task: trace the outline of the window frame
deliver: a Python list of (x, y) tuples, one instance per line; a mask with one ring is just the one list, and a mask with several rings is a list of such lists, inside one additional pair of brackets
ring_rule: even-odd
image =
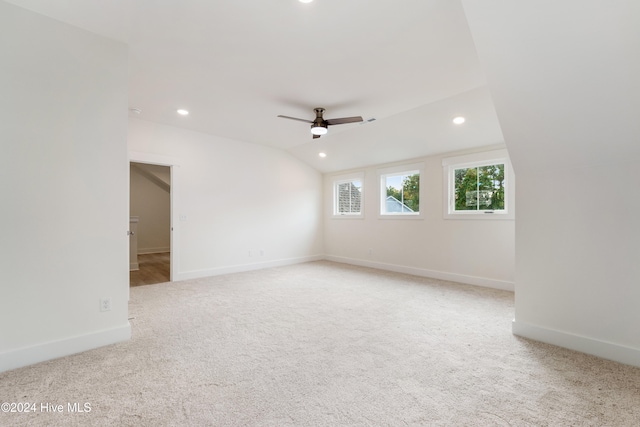
[[(481, 152), (460, 156), (444, 158), (442, 162), (443, 170), (443, 213), (444, 219), (512, 220), (515, 219), (515, 177), (511, 163), (506, 149)], [(455, 170), (466, 168), (475, 168), (486, 166), (496, 165), (497, 164), (504, 164), (504, 182), (505, 206), (504, 210), (475, 210), (455, 211)]]
[[(424, 162), (407, 164), (380, 169), (377, 171), (379, 187), (378, 219), (424, 219), (424, 208), (425, 199), (424, 194), (425, 190), (424, 179)], [(386, 179), (388, 176), (409, 175), (417, 174), (419, 174), (419, 197), (422, 202), (418, 212), (386, 212), (386, 200), (387, 196)]]
[[(363, 172), (356, 173), (336, 176), (332, 177), (332, 194), (331, 213), (331, 217), (337, 219), (360, 219), (364, 218), (365, 187), (364, 174)], [(361, 196), (360, 205), (360, 213), (341, 213), (338, 211), (339, 203), (338, 196), (339, 198), (339, 184), (352, 183), (355, 182), (360, 182), (360, 192)]]

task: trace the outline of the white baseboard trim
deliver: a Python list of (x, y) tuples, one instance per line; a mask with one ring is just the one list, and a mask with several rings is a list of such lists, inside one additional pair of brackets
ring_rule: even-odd
[(519, 321), (514, 320), (512, 324), (512, 331), (514, 335), (550, 344), (625, 364), (640, 367), (640, 349), (625, 346), (582, 336), (546, 328)]
[(138, 252), (137, 250), (138, 255), (149, 254), (170, 252), (170, 247), (161, 247), (157, 248), (138, 248)]
[(38, 363), (74, 354), (119, 342), (126, 341), (131, 338), (131, 326), (127, 321), (127, 324), (122, 326), (87, 334), (72, 337), (8, 351), (0, 354), (0, 372), (3, 372)]
[(515, 288), (514, 283), (512, 282), (480, 277), (464, 275), (412, 267), (383, 263), (372, 261), (342, 257), (330, 255), (326, 255), (325, 259), (330, 261), (379, 269), (407, 274), (417, 276), (457, 282), (467, 284), (509, 291), (513, 292)]
[(262, 262), (250, 264), (239, 265), (209, 269), (198, 270), (176, 273), (173, 279), (175, 281), (185, 280), (236, 273), (290, 265), (314, 261), (319, 261), (325, 259), (321, 254), (312, 256), (293, 258)]
[(139, 263), (130, 263), (130, 271), (138, 271), (139, 269)]

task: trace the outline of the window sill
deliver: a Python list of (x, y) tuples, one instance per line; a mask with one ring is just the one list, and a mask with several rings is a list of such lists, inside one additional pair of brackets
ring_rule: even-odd
[(424, 215), (420, 214), (412, 215), (403, 214), (398, 215), (388, 214), (385, 215), (379, 214), (377, 219), (388, 220), (422, 220), (424, 219)]
[(339, 219), (337, 220), (350, 219), (352, 220), (357, 219), (364, 219), (364, 215), (360, 214), (361, 215), (331, 215), (330, 219)]
[(515, 218), (513, 213), (444, 213), (444, 219), (446, 220), (450, 219), (457, 220), (514, 220)]

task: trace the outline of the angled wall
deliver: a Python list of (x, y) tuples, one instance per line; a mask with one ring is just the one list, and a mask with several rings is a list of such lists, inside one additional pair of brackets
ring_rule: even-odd
[[(124, 45), (0, 1), (0, 118), (0, 193), (2, 200), (0, 221), (4, 226), (0, 246), (0, 371), (6, 370), (127, 339), (130, 335), (127, 301), (128, 295), (128, 167), (126, 145), (127, 117), (127, 49)], [(100, 298), (111, 298), (111, 311), (100, 312)]]
[(488, 82), (515, 171), (518, 177), (516, 239), (516, 305), (514, 333), (626, 363), (640, 366), (640, 285), (640, 225), (637, 214), (640, 210), (638, 165), (640, 161), (640, 4), (634, 0), (578, 0), (527, 2), (496, 0), (479, 2), (463, 0), (468, 20)]

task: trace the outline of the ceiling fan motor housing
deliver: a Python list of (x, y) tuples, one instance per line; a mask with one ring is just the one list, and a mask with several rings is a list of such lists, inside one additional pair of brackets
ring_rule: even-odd
[(323, 135), (327, 133), (327, 129), (328, 125), (326, 121), (323, 118), (323, 114), (325, 110), (324, 108), (315, 108), (316, 117), (311, 126), (311, 130), (312, 134), (317, 135)]

